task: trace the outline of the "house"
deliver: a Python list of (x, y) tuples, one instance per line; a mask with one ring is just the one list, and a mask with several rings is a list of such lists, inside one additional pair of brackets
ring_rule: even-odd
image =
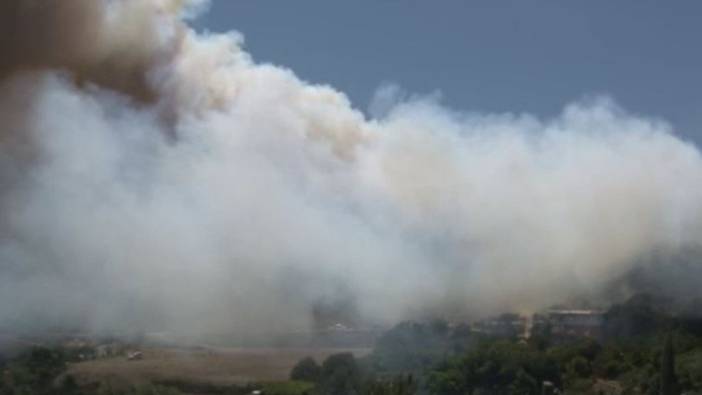
[(595, 338), (600, 336), (602, 331), (602, 327), (604, 323), (604, 312), (597, 310), (559, 310), (550, 310), (547, 314), (547, 322), (553, 335), (564, 336), (591, 337)]
[(486, 319), (477, 322), (472, 325), (472, 329), (476, 332), (492, 336), (503, 337), (518, 337), (524, 334), (528, 323), (526, 318), (517, 314), (506, 313), (499, 316)]

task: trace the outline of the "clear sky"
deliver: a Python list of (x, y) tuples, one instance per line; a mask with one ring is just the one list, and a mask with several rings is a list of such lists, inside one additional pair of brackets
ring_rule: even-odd
[(702, 146), (702, 1), (600, 0), (576, 1), (358, 0), (213, 0), (211, 9), (196, 22), (199, 28), (214, 31), (238, 30), (245, 35), (247, 48), (256, 59), (289, 67), (305, 80), (317, 83), (327, 83), (346, 93), (358, 109), (366, 110), (375, 90), (383, 83), (396, 83), (410, 93), (442, 92), (444, 104), (453, 108), (476, 111), (528, 112), (543, 116), (556, 114), (568, 103), (591, 94), (608, 94), (629, 111), (666, 118), (680, 134)]

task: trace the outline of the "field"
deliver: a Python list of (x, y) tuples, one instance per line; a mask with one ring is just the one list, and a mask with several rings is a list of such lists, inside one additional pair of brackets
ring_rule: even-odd
[(72, 364), (69, 368), (69, 373), (82, 383), (99, 382), (138, 384), (150, 382), (176, 381), (220, 385), (242, 384), (253, 382), (274, 382), (288, 379), (290, 371), (297, 361), (307, 356), (311, 356), (319, 362), (331, 354), (342, 352), (351, 352), (358, 357), (366, 354), (371, 350), (363, 348), (346, 349), (276, 348), (224, 348), (191, 350), (168, 348), (143, 348), (143, 360), (128, 361), (125, 357), (116, 357), (94, 360)]

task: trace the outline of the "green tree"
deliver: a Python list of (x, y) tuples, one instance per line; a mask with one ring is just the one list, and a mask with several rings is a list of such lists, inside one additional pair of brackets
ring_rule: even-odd
[(404, 322), (397, 325), (382, 335), (376, 343), (372, 358), (374, 363), (379, 370), (392, 373), (397, 373), (417, 371), (429, 368), (444, 357), (452, 348), (464, 347), (461, 343), (466, 342), (466, 336), (468, 332), (454, 338), (446, 322), (438, 320), (427, 323)]
[(429, 388), (432, 393), (439, 395), (460, 395), (474, 393), (505, 394), (539, 394), (541, 382), (550, 381), (560, 388), (561, 380), (560, 370), (555, 360), (549, 357), (544, 353), (531, 346), (511, 341), (500, 340), (485, 343), (459, 358), (453, 358), (439, 365), (429, 376)]
[(661, 358), (661, 374), (660, 391), (661, 395), (678, 395), (679, 393), (677, 378), (675, 372), (675, 358), (672, 341), (672, 334), (668, 333), (665, 338), (663, 350)]
[[(0, 384), (0, 394), (5, 395), (15, 395), (30, 394), (35, 395), (52, 394), (50, 395), (59, 394), (61, 389), (54, 388), (54, 380), (65, 371), (66, 367), (65, 355), (61, 350), (42, 347), (38, 347), (32, 349), (9, 363), (2, 373), (4, 378)], [(75, 390), (75, 388), (67, 388), (67, 390)]]
[(364, 395), (414, 395), (417, 391), (417, 384), (412, 375), (400, 375), (390, 379), (378, 380), (372, 380), (364, 385), (362, 393)]
[(321, 374), (321, 368), (314, 359), (310, 357), (306, 357), (298, 362), (293, 368), (290, 375), (291, 380), (303, 381), (312, 382), (318, 382), (320, 378)]
[(571, 375), (576, 378), (583, 378), (588, 377), (591, 373), (590, 366), (588, 360), (581, 356), (577, 356), (571, 360), (568, 364), (566, 369), (567, 373)]
[(329, 356), (323, 363), (321, 371), (320, 384), (319, 386), (322, 394), (327, 395), (355, 395), (360, 393), (361, 382), (362, 378), (360, 369), (354, 356), (350, 353), (340, 353)]

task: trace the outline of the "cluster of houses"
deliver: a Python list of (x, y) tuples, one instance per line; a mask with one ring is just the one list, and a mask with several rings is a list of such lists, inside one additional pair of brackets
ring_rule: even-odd
[(494, 336), (507, 337), (519, 337), (528, 338), (533, 334), (547, 334), (559, 337), (582, 337), (597, 338), (601, 337), (604, 320), (604, 312), (599, 310), (579, 309), (553, 309), (543, 313), (539, 313), (529, 316), (509, 313), (479, 321), (471, 325), (474, 331)]
[(126, 357), (129, 361), (137, 360), (141, 360), (143, 356), (142, 352), (118, 341), (102, 341), (91, 339), (87, 337), (77, 337), (66, 340), (60, 343), (67, 353), (69, 358), (76, 361), (84, 361), (104, 358), (119, 357)]

